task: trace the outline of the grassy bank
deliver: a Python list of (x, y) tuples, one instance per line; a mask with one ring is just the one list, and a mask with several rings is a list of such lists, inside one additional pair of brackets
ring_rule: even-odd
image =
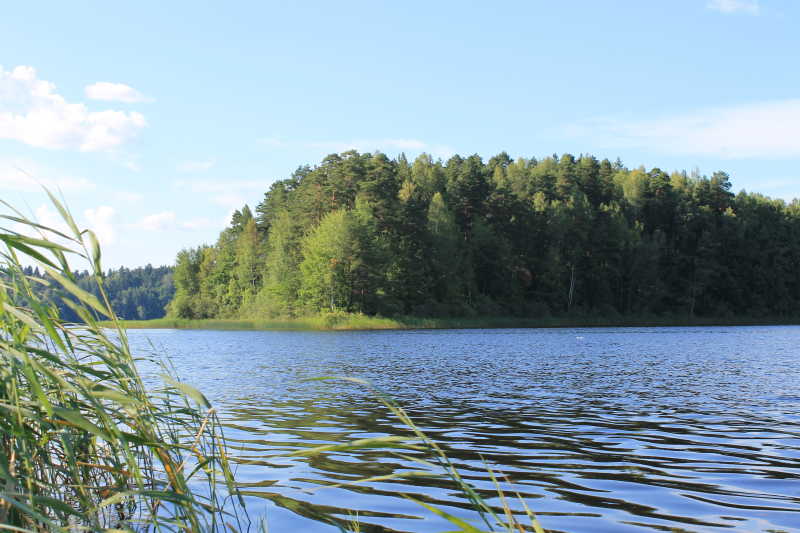
[(716, 318), (712, 317), (642, 317), (638, 316), (618, 317), (553, 317), (541, 318), (495, 317), (449, 318), (399, 317), (389, 318), (356, 314), (326, 314), (312, 317), (274, 319), (203, 319), (199, 320), (166, 318), (150, 320), (134, 320), (124, 321), (124, 327), (131, 329), (201, 329), (224, 330), (285, 330), (308, 331), (357, 330), (446, 329), (532, 328), (595, 327), (636, 327), (774, 325), (789, 325), (800, 324), (800, 318), (773, 317), (769, 318), (737, 317)]

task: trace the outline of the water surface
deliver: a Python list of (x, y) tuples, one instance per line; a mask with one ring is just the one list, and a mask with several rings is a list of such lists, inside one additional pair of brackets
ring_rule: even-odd
[(279, 455), (309, 447), (381, 435), (406, 435), (410, 433), (365, 388), (347, 382), (306, 380), (318, 376), (341, 375), (366, 378), (398, 400), (422, 429), (443, 445), (464, 476), (495, 504), (499, 504), (482, 460), (508, 477), (503, 486), (519, 492), (547, 529), (557, 531), (800, 531), (800, 327), (708, 327), (700, 328), (633, 328), (299, 332), (131, 330), (131, 343), (139, 353), (169, 354), (182, 380), (200, 387), (222, 411), (238, 458), (237, 476), (247, 494), (251, 516), (266, 515), (271, 531), (338, 532), (332, 524), (357, 519), (363, 532), (394, 531), (423, 532), (443, 531), (454, 528), (400, 495), (404, 493), (434, 504), (455, 515), (479, 521), (455, 487), (445, 480), (421, 478), (332, 487), (362, 478), (420, 469), (419, 465), (383, 450), (329, 453), (311, 458), (286, 458)]

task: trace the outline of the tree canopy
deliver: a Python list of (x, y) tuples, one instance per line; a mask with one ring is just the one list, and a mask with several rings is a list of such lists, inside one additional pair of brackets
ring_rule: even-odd
[(410, 163), (403, 155), (391, 160), (386, 154), (349, 152), (329, 155), (317, 166), (301, 166), (289, 178), (275, 182), (252, 212), (247, 205), (236, 213), (215, 244), (179, 252), (174, 273), (176, 293), (168, 308), (171, 316), (189, 318), (290, 316), (334, 310), (386, 315), (453, 316), (496, 315), (535, 316), (572, 314), (619, 315), (640, 314), (702, 316), (796, 316), (800, 307), (800, 201), (786, 202), (743, 191), (734, 195), (728, 174), (717, 172), (710, 177), (693, 173), (634, 168), (588, 155), (513, 159), (504, 152), (484, 162), (478, 155), (435, 160), (425, 153)]

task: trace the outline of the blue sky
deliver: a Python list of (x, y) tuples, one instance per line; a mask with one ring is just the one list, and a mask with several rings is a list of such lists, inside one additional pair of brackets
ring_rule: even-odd
[(734, 186), (789, 200), (800, 194), (800, 69), (796, 69), (800, 47), (800, 3), (790, 0), (674, 0), (661, 2), (568, 0), (512, 2), (135, 2), (11, 2), (0, 20), (0, 197), (49, 222), (55, 218), (36, 182), (60, 189), (80, 222), (96, 229), (104, 246), (105, 266), (171, 263), (179, 248), (213, 241), (235, 207), (256, 204), (272, 181), (288, 176), (299, 164), (316, 163), (327, 153), (352, 148), (416, 155), (424, 151), (446, 159), (451, 153), (492, 155), (505, 149), (513, 157), (572, 152), (622, 159), (625, 165), (730, 172)]

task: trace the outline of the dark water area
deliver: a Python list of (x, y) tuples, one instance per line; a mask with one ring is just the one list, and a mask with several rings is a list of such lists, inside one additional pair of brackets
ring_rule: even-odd
[[(363, 478), (421, 469), (419, 464), (383, 449), (328, 453), (313, 457), (284, 457), (287, 452), (370, 437), (410, 433), (369, 391), (350, 382), (306, 380), (331, 375), (365, 378), (395, 398), (426, 433), (441, 444), (465, 478), (494, 505), (501, 505), (486, 471), (486, 463), (507, 477), (501, 486), (518, 491), (547, 530), (579, 532), (662, 531), (800, 531), (800, 327), (786, 327), (631, 328), (308, 332), (133, 330), (128, 333), (136, 352), (169, 355), (181, 379), (200, 388), (221, 411), (238, 462), (237, 475), (246, 494), (251, 518), (266, 517), (270, 531), (334, 532), (335, 524), (357, 520), (362, 532), (394, 531), (427, 532), (454, 530), (453, 526), (402, 496), (406, 494), (478, 523), (479, 519), (450, 481), (432, 478), (396, 479), (333, 487)], [(523, 506), (512, 500), (512, 508), (523, 517)]]

